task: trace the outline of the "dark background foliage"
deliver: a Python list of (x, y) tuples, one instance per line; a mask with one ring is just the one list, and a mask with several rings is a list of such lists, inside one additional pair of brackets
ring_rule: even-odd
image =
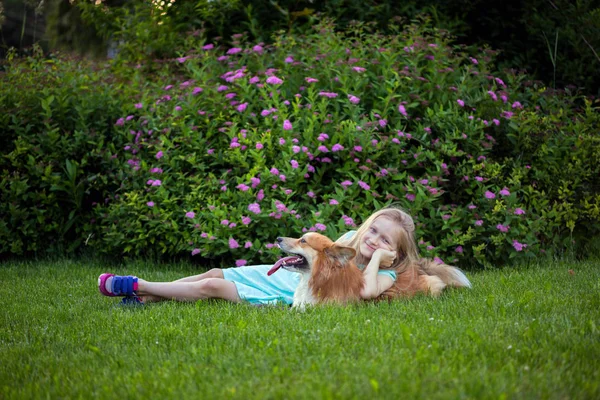
[[(449, 0), (443, 2), (432, 0), (398, 2), (394, 0), (374, 1), (342, 0), (313, 1), (283, 0), (278, 1), (244, 0), (207, 1), (203, 0), (177, 0), (169, 10), (172, 31), (182, 34), (200, 28), (205, 29), (209, 37), (219, 36), (227, 38), (236, 33), (248, 32), (252, 40), (270, 42), (273, 33), (281, 29), (289, 31), (304, 31), (310, 24), (312, 14), (322, 13), (335, 19), (338, 27), (343, 29), (354, 20), (371, 23), (384, 33), (388, 33), (389, 22), (396, 17), (403, 17), (408, 21), (420, 13), (431, 14), (435, 26), (450, 30), (459, 43), (485, 45), (502, 50), (497, 60), (501, 67), (522, 69), (553, 87), (572, 85), (583, 88), (586, 93), (598, 95), (600, 88), (600, 21), (600, 6), (596, 0), (580, 0), (575, 2), (566, 0), (507, 0), (486, 1)], [(48, 0), (44, 3), (34, 0), (4, 0), (5, 20), (2, 26), (2, 54), (11, 46), (24, 50), (40, 39), (48, 49), (60, 48), (96, 55), (105, 54), (109, 38), (126, 27), (112, 24), (100, 17), (98, 13), (92, 14), (95, 27), (82, 21), (80, 9), (70, 4), (68, 0)], [(100, 8), (116, 9), (135, 6), (136, 1), (108, 0)], [(170, 56), (158, 50), (154, 56)], [(79, 1), (79, 7), (92, 4)], [(176, 44), (165, 48), (177, 48)]]

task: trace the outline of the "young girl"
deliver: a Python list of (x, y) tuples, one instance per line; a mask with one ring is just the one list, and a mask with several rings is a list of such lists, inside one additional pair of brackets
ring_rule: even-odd
[[(100, 292), (107, 296), (126, 296), (126, 301), (144, 302), (159, 301), (168, 299), (180, 301), (193, 301), (211, 298), (218, 298), (236, 302), (244, 301), (255, 304), (270, 304), (280, 302), (292, 304), (294, 293), (300, 279), (299, 274), (282, 269), (267, 277), (267, 272), (273, 265), (257, 265), (244, 267), (221, 269), (212, 269), (205, 273), (180, 279), (172, 282), (150, 282), (134, 276), (117, 276), (106, 273), (99, 276), (98, 283)], [(374, 299), (391, 287), (396, 279), (395, 269), (402, 268), (418, 260), (418, 251), (414, 238), (415, 227), (412, 218), (399, 208), (385, 208), (374, 213), (355, 231), (351, 231), (337, 240), (338, 244), (354, 248), (357, 254), (356, 263), (363, 271), (365, 282), (361, 295), (363, 299)]]

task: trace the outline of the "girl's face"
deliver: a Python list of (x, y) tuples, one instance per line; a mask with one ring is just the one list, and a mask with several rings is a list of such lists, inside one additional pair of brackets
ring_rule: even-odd
[(374, 252), (379, 248), (390, 251), (397, 251), (397, 244), (399, 241), (401, 228), (393, 221), (385, 216), (381, 216), (374, 220), (373, 222), (361, 239), (359, 248), (361, 255), (367, 259), (371, 259)]

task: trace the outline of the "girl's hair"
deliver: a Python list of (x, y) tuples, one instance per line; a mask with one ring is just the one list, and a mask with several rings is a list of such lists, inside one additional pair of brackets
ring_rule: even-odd
[(396, 243), (397, 249), (397, 256), (393, 263), (390, 267), (383, 267), (380, 269), (394, 269), (400, 271), (404, 270), (407, 266), (419, 260), (419, 253), (414, 237), (415, 229), (415, 225), (411, 216), (398, 207), (389, 207), (380, 210), (371, 215), (367, 220), (365, 220), (352, 237), (348, 239), (342, 239), (337, 242), (341, 245), (354, 248), (357, 253), (355, 260), (357, 264), (366, 264), (368, 260), (364, 259), (359, 250), (362, 237), (377, 218), (385, 217), (398, 224), (399, 230), (398, 243)]

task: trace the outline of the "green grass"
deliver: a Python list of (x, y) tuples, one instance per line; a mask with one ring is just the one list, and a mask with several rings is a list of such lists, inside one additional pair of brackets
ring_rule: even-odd
[[(600, 261), (570, 262), (468, 274), (474, 285), (473, 290), (451, 290), (437, 300), (424, 297), (391, 303), (316, 308), (300, 314), (281, 307), (255, 307), (216, 301), (189, 303), (166, 302), (139, 307), (117, 307), (118, 300), (101, 296), (97, 289), (97, 276), (109, 268), (97, 262), (41, 261), (0, 265), (0, 398), (117, 398), (188, 399), (369, 398), (561, 398), (600, 398)], [(190, 265), (148, 265), (135, 262), (112, 270), (118, 273), (134, 273), (151, 280), (171, 280), (196, 272)]]

